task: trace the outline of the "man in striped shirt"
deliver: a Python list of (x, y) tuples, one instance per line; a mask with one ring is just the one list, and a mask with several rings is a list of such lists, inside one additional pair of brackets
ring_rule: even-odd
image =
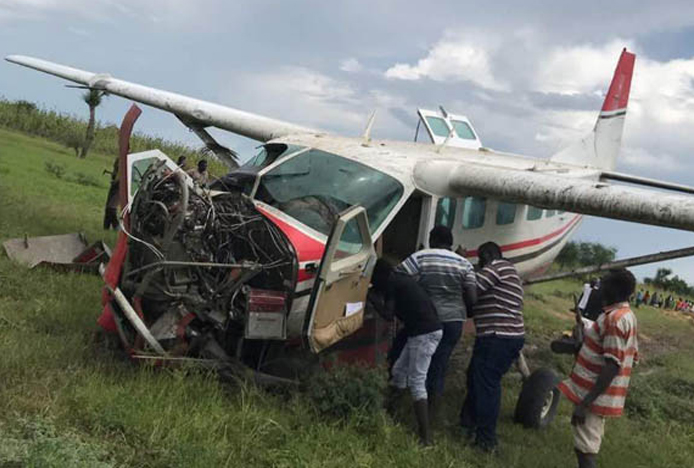
[(633, 365), (638, 360), (637, 320), (628, 303), (629, 297), (633, 294), (636, 282), (634, 276), (627, 269), (611, 270), (602, 280), (601, 289), (605, 311), (584, 332), (583, 344), (578, 354), (570, 377), (559, 385), (559, 390), (576, 405), (571, 421), (574, 435), (574, 445), (578, 460), (579, 468), (597, 467), (596, 459), (604, 433), (605, 417), (618, 417), (622, 415)]
[(431, 230), (429, 238), (429, 248), (418, 251), (409, 256), (402, 264), (398, 266), (398, 270), (406, 273), (416, 279), (427, 293), (435, 305), (439, 319), (443, 327), (443, 336), (432, 358), (427, 377), (427, 387), (431, 412), (435, 417), (444, 389), (444, 385), (447, 368), (450, 357), (461, 336), (465, 320), (476, 299), (476, 279), (473, 266), (468, 260), (452, 251), (453, 236), (449, 227), (438, 225)]
[(523, 291), (521, 280), (514, 265), (503, 257), (499, 246), (491, 241), (479, 247), (478, 252), (480, 270), (477, 274), (477, 288), (478, 300), (472, 311), (476, 329), (476, 338), (471, 359), (467, 373), (467, 394), (461, 413), (461, 425), (468, 435), (475, 438), (475, 444), (484, 451), (493, 451), (497, 445), (496, 429), (501, 399), (501, 379), (518, 357), (524, 344)]

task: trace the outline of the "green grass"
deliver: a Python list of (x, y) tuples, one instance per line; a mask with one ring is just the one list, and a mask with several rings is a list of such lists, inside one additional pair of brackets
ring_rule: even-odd
[[(546, 467), (575, 466), (569, 425), (570, 405), (563, 400), (556, 422), (546, 431), (528, 431), (512, 423), (513, 410), (521, 383), (514, 373), (505, 378), (499, 433), (503, 445), (500, 456), (483, 456), (466, 447), (454, 425), (464, 394), (464, 372), (472, 340), (467, 336), (455, 354), (447, 387), (443, 421), (437, 425), (435, 448), (421, 449), (417, 444), (410, 415), (397, 424), (381, 413), (357, 415), (344, 422), (324, 415), (303, 394), (273, 395), (249, 386), (224, 386), (212, 375), (190, 369), (160, 370), (131, 364), (94, 341), (95, 321), (100, 309), (100, 281), (97, 277), (27, 269), (9, 262), (4, 253), (0, 255), (0, 466), (48, 466), (207, 467), (211, 466), (460, 467)], [(693, 319), (643, 306), (638, 312), (642, 332), (643, 362), (635, 372), (627, 417), (609, 422), (600, 466), (657, 467), (690, 466), (694, 455), (694, 401)], [(82, 231), (91, 239), (103, 238), (113, 244), (114, 236), (99, 229), (108, 181), (100, 172), (111, 165), (110, 157), (95, 152), (86, 160), (77, 160), (72, 151), (53, 143), (0, 129), (0, 241), (26, 234), (30, 236)], [(527, 349), (532, 366), (549, 365), (566, 373), (572, 364), (569, 358), (553, 356), (546, 350), (549, 340), (572, 325), (570, 293), (580, 290), (580, 283), (564, 281), (539, 285), (528, 289), (525, 313), (529, 333)], [(45, 170), (46, 161), (66, 166), (66, 177), (60, 179)], [(79, 184), (67, 176), (80, 174), (101, 183), (97, 186)]]

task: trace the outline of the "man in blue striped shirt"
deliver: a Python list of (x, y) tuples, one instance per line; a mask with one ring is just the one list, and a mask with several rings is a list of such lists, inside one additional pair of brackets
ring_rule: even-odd
[(451, 230), (445, 226), (439, 225), (434, 227), (430, 233), (429, 242), (430, 247), (411, 254), (397, 269), (413, 276), (424, 289), (432, 300), (436, 308), (439, 319), (443, 327), (443, 336), (432, 358), (427, 377), (427, 388), (432, 415), (435, 413), (444, 389), (444, 384), (448, 362), (453, 351), (461, 336), (465, 320), (476, 301), (476, 279), (473, 266), (468, 260), (452, 251), (453, 237)]

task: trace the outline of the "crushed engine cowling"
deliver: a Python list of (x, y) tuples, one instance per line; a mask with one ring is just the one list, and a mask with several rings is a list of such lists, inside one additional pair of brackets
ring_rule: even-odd
[[(297, 257), (293, 247), (282, 231), (260, 212), (247, 197), (239, 193), (211, 193), (194, 184), (182, 173), (172, 171), (161, 163), (152, 165), (142, 178), (140, 187), (131, 205), (128, 252), (120, 282), (120, 287), (157, 341), (171, 356), (190, 356), (220, 359), (232, 357), (248, 360), (243, 349), (248, 340), (280, 340), (286, 338), (286, 324), (298, 271)], [(120, 325), (134, 349), (143, 348), (134, 329)]]

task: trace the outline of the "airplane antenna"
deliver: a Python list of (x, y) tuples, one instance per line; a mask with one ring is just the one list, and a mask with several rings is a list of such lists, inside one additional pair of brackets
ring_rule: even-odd
[(363, 134), (363, 142), (362, 144), (366, 146), (367, 145), (371, 142), (371, 132), (375, 119), (376, 114), (376, 110), (374, 110), (370, 115), (370, 116), (368, 120), (367, 125)]
[(447, 111), (445, 110), (443, 106), (439, 105), (439, 109), (440, 109), (442, 114), (444, 118), (448, 119), (449, 115)]

